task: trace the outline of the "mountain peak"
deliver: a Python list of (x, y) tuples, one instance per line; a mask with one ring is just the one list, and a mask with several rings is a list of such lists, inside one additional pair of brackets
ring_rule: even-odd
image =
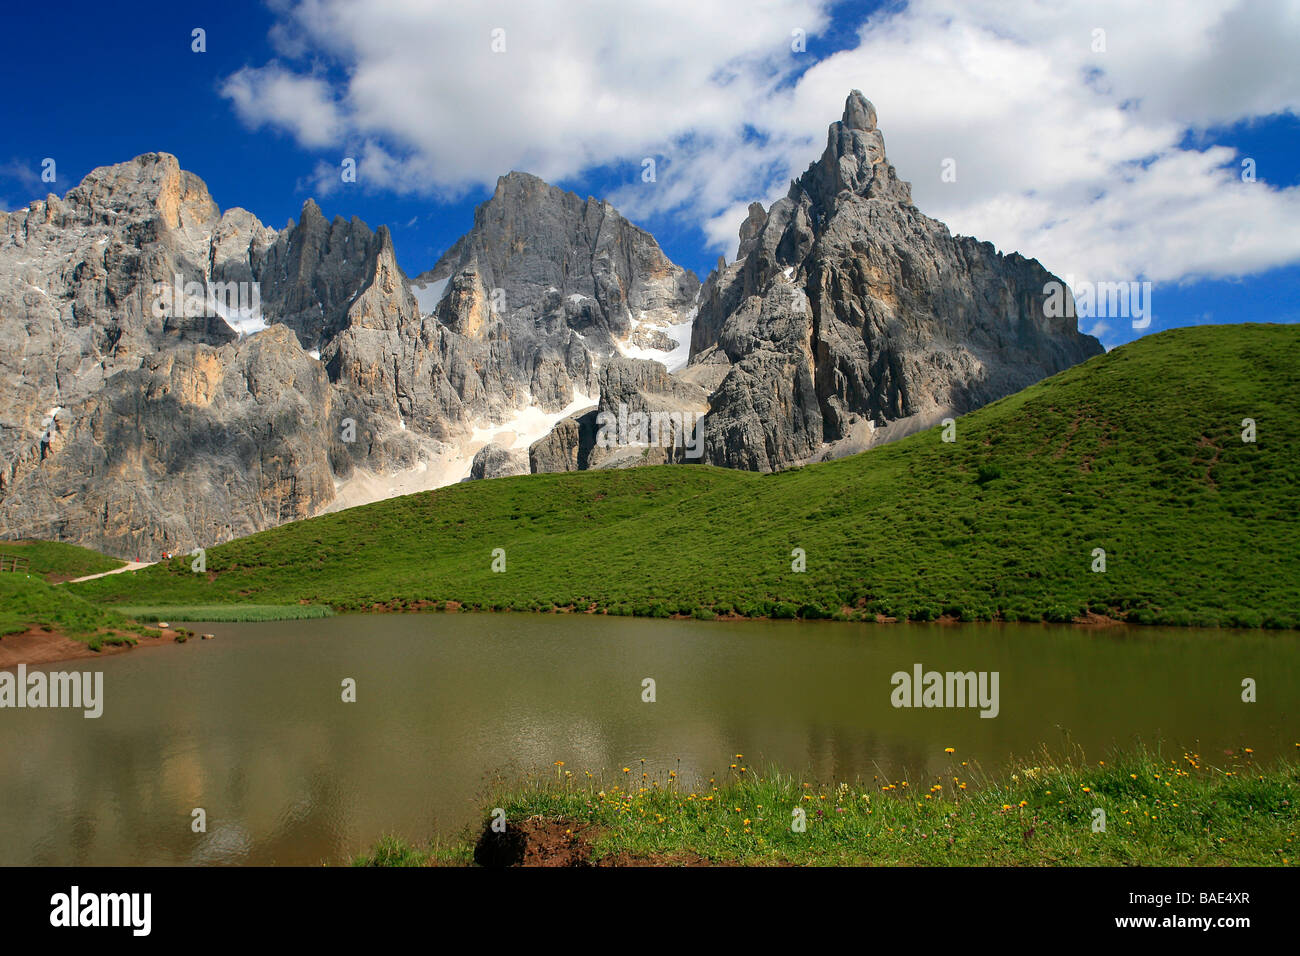
[(554, 190), (558, 192), (563, 192), (539, 177), (529, 173), (516, 170), (512, 170), (498, 178), (494, 194), (494, 198), (504, 193), (519, 194), (536, 194)]
[(861, 92), (855, 89), (851, 91), (847, 98), (841, 122), (845, 128), (866, 131), (874, 130), (876, 126), (877, 116), (874, 106)]
[(176, 156), (164, 152), (152, 152), (139, 155), (125, 162), (95, 168), (64, 196), (64, 202), (75, 209), (74, 216), (90, 222), (110, 222), (120, 216), (135, 217), (159, 216), (168, 228), (214, 221), (221, 215), (201, 178), (181, 167)]
[(830, 123), (825, 151), (766, 212), (754, 203), (740, 228), (737, 264), (717, 270), (707, 281), (692, 330), (691, 366), (721, 366), (705, 417), (704, 462), (763, 471), (858, 451), (997, 399), (1102, 351), (1096, 339), (1079, 334), (1075, 320), (1045, 321), (1043, 288), (1054, 278), (1035, 261), (999, 255), (991, 244), (952, 236), (942, 223), (924, 216), (912, 205), (910, 189), (888, 161), (873, 105), (855, 89), (847, 97), (842, 118)]
[(883, 135), (878, 127), (875, 108), (859, 90), (852, 90), (847, 97), (842, 119), (829, 125), (826, 149), (818, 162), (811, 165), (792, 188), (792, 196), (804, 191), (823, 211), (832, 212), (841, 193), (846, 191), (865, 198), (890, 200), (911, 206), (910, 185), (899, 180), (887, 159)]

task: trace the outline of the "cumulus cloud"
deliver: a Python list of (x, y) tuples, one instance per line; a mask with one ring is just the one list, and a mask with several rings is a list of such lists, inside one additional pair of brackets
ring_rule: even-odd
[[(1094, 279), (1146, 278), (1161, 281), (1250, 274), (1300, 259), (1300, 191), (1241, 181), (1239, 158), (1230, 148), (1183, 148), (1187, 133), (1300, 109), (1300, 74), (1283, 66), (1300, 46), (1300, 3), (1135, 4), (1106, 2), (1024, 5), (1008, 20), (1005, 6), (983, 0), (928, 0), (861, 31), (859, 47), (824, 60), (806, 74), (792, 96), (792, 115), (800, 115), (850, 84), (869, 92), (878, 109), (891, 160), (913, 184), (916, 203), (957, 230), (1036, 257), (1056, 272)], [(942, 162), (956, 160), (957, 181), (941, 181)]]
[[(1300, 260), (1300, 189), (1242, 182), (1238, 156), (1229, 148), (1187, 146), (1208, 130), (1300, 108), (1300, 73), (1291, 66), (1300, 43), (1300, 0), (1131, 3), (1112, 0), (1007, 5), (991, 0), (919, 0), (875, 14), (860, 26), (854, 47), (820, 56), (817, 38), (828, 22), (827, 0), (773, 0), (764, 4), (653, 0), (628, 5), (596, 3), (434, 5), (398, 0), (306, 0), (281, 7), (272, 39), (281, 59), (231, 75), (223, 89), (245, 123), (284, 129), (306, 146), (357, 156), (362, 186), (447, 199), (513, 168), (571, 181), (594, 169), (626, 170), (625, 184), (607, 197), (633, 218), (670, 213), (699, 224), (714, 247), (732, 254), (747, 202), (774, 200), (818, 154), (850, 88), (862, 89), (876, 104), (891, 160), (913, 185), (916, 204), (954, 229), (1036, 257), (1055, 272), (1093, 281), (1245, 275)], [(314, 178), (328, 190), (339, 160), (323, 158)], [(654, 183), (640, 177), (645, 157), (657, 161)], [(791, 48), (795, 30), (807, 33), (807, 53)], [(945, 159), (955, 161), (956, 181), (939, 176)]]
[[(816, 31), (825, 23), (824, 0), (779, 0), (757, 5), (651, 0), (630, 4), (582, 2), (535, 4), (492, 2), (453, 5), (383, 0), (360, 4), (331, 0), (310, 0), (285, 10), (273, 38), (285, 60), (233, 75), (224, 90), (245, 122), (278, 124), (311, 146), (371, 143), (367, 183), (403, 191), (434, 191), (488, 184), (513, 167), (551, 179), (571, 177), (594, 164), (636, 162), (657, 148), (690, 137), (736, 132), (739, 104), (771, 91), (799, 65), (790, 52), (791, 30)], [(342, 80), (330, 89), (315, 71), (323, 58)], [(300, 75), (285, 68), (295, 54), (314, 58)]]
[(253, 129), (267, 125), (281, 128), (289, 132), (302, 144), (309, 147), (323, 147), (334, 145), (344, 130), (344, 123), (327, 81), (311, 75), (300, 75), (274, 62), (259, 68), (246, 67), (229, 76), (222, 85), (221, 93), (231, 100), (238, 116)]

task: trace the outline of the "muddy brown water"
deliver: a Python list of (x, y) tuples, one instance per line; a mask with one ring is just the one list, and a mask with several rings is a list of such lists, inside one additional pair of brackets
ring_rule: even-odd
[[(388, 832), (418, 841), (436, 832), (453, 838), (481, 819), (482, 794), (493, 776), (555, 771), (555, 760), (580, 778), (625, 779), (621, 768), (689, 779), (726, 774), (737, 753), (748, 768), (775, 765), (822, 781), (933, 776), (963, 758), (993, 772), (1048, 748), (1079, 747), (1089, 761), (1139, 741), (1227, 764), (1251, 747), (1256, 761), (1294, 750), (1300, 732), (1300, 637), (1293, 633), (1004, 625), (871, 625), (782, 622), (706, 622), (525, 614), (389, 614), (276, 623), (190, 625), (217, 638), (43, 667), (45, 671), (97, 669), (104, 674), (104, 712), (96, 721), (69, 710), (0, 709), (0, 864), (341, 864)], [(983, 719), (978, 708), (894, 708), (892, 674), (922, 670), (998, 672), (998, 715)], [(1257, 681), (1257, 702), (1241, 701), (1243, 677)], [(342, 702), (342, 682), (356, 681), (356, 703)], [(206, 811), (206, 833), (191, 830), (194, 809)], [(643, 702), (645, 678), (655, 680), (655, 702)]]

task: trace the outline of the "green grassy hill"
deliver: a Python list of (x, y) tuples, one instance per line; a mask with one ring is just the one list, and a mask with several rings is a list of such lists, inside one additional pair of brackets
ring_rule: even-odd
[[(447, 601), (485, 609), (589, 608), (648, 615), (894, 616), (1068, 620), (1086, 611), (1147, 623), (1300, 627), (1300, 326), (1233, 325), (1176, 329), (1134, 342), (959, 419), (956, 442), (944, 443), (937, 428), (854, 457), (767, 476), (691, 465), (520, 477), (462, 484), (291, 524), (208, 550), (206, 575), (191, 573), (188, 558), (70, 587), (89, 599), (128, 605), (313, 602), (344, 609), (420, 607)], [(1258, 442), (1242, 442), (1243, 418), (1257, 422)], [(806, 573), (791, 571), (794, 548), (806, 551)], [(1094, 548), (1106, 549), (1106, 572), (1092, 572)], [(506, 572), (492, 571), (493, 549), (505, 549)]]
[(28, 560), (27, 573), (39, 575), (52, 582), (108, 571), (123, 566), (123, 561), (90, 549), (60, 542), (26, 540), (22, 541), (0, 541), (0, 555)]
[(129, 632), (140, 633), (139, 627), (115, 610), (103, 607), (68, 592), (64, 586), (51, 585), (36, 575), (0, 573), (0, 637), (38, 627), (83, 641), (96, 651), (103, 644), (135, 643)]

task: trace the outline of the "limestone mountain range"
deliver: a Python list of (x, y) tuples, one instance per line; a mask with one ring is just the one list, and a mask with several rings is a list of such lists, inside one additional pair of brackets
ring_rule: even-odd
[[(472, 478), (673, 461), (770, 470), (855, 451), (1000, 397), (1102, 351), (1070, 318), (1045, 318), (1043, 286), (1054, 278), (1035, 261), (1000, 253), (921, 214), (887, 160), (872, 106), (854, 91), (820, 158), (767, 210), (755, 202), (741, 227), (739, 257), (701, 282), (605, 201), (575, 196), (522, 172), (502, 176), (467, 233), (425, 272), (409, 278), (398, 265), (391, 234), (356, 219), (327, 221), (312, 200), (280, 231), (243, 209), (219, 210), (203, 182), (169, 154), (154, 153), (92, 171), (77, 187), (0, 218), (0, 537), (67, 540), (131, 558), (188, 550), (329, 510)], [(702, 458), (685, 458), (681, 447), (602, 447), (596, 440), (598, 414), (620, 408), (702, 415)]]

